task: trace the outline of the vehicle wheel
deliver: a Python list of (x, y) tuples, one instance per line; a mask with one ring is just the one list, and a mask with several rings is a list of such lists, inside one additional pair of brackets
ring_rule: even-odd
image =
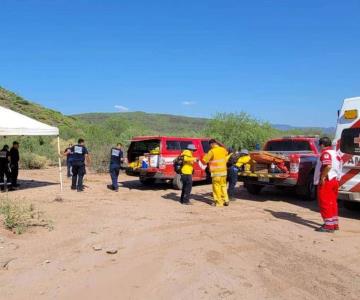
[(344, 201), (344, 207), (349, 210), (353, 210), (358, 211), (360, 210), (360, 203), (358, 202), (348, 201)]
[(176, 175), (173, 180), (172, 184), (174, 189), (178, 190), (182, 190), (182, 185), (181, 176), (180, 174), (176, 174)]
[(142, 184), (145, 185), (151, 185), (155, 183), (155, 179), (154, 178), (150, 178), (140, 177), (139, 179)]
[(316, 186), (314, 184), (314, 174), (312, 174), (308, 180), (306, 187), (306, 196), (305, 194), (306, 200), (307, 200), (311, 201), (316, 200), (317, 196), (316, 190)]
[(260, 194), (260, 193), (263, 188), (263, 186), (254, 184), (251, 184), (247, 183), (246, 186), (245, 186), (248, 192), (253, 195), (257, 195)]
[(311, 174), (308, 179), (306, 185), (296, 187), (296, 194), (303, 197), (304, 200), (311, 201), (315, 200), (317, 198), (316, 195), (316, 187), (314, 184), (314, 174)]

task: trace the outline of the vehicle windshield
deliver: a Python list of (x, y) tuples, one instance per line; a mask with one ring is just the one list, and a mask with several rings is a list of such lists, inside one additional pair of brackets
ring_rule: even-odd
[(305, 152), (312, 151), (310, 144), (308, 141), (287, 140), (280, 140), (278, 141), (271, 141), (267, 143), (264, 150), (266, 151), (275, 152), (292, 152), (292, 151), (296, 152), (307, 151)]
[(360, 155), (360, 128), (347, 128), (349, 129), (344, 129), (341, 136), (340, 148), (341, 152), (348, 154), (355, 155)]
[(128, 152), (128, 158), (129, 162), (133, 162), (141, 156), (142, 156), (146, 153), (150, 153), (157, 150), (159, 151), (160, 149), (160, 140), (144, 140), (142, 141), (135, 141), (131, 142)]

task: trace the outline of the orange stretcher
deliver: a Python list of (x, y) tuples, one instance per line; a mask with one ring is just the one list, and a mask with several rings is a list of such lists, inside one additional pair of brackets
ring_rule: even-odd
[(273, 164), (278, 164), (285, 163), (283, 162), (287, 159), (285, 157), (277, 155), (264, 151), (260, 151), (258, 152), (254, 152), (250, 153), (250, 155), (253, 161), (257, 162), (255, 163), (266, 164), (270, 164), (275, 163)]

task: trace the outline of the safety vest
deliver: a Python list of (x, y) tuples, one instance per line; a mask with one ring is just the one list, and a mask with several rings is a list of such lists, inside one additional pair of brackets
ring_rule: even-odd
[(205, 156), (203, 160), (204, 160), (204, 162), (209, 164), (210, 171), (212, 177), (225, 176), (227, 176), (227, 157), (228, 153), (226, 149), (222, 147), (218, 146), (216, 146), (210, 150)]
[(181, 171), (182, 174), (187, 175), (192, 175), (194, 170), (193, 165), (196, 158), (194, 158), (192, 152), (189, 150), (184, 150), (181, 154), (182, 157), (183, 155), (183, 160), (184, 162)]

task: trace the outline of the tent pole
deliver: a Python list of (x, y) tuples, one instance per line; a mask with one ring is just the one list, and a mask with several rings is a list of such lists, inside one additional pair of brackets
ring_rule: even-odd
[(60, 138), (58, 135), (57, 139), (58, 147), (58, 157), (59, 171), (60, 187), (61, 194), (63, 191), (63, 186), (62, 169), (61, 157), (60, 142)]

